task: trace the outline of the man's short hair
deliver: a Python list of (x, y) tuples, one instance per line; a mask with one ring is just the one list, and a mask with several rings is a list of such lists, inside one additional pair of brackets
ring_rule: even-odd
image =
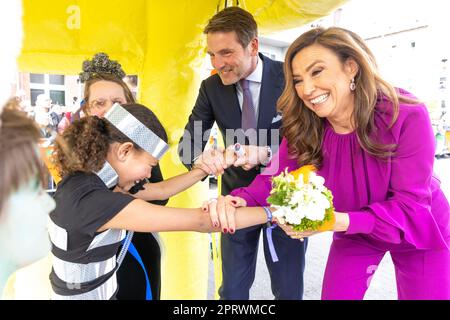
[(252, 14), (238, 7), (233, 6), (224, 9), (213, 16), (209, 21), (204, 30), (204, 34), (219, 32), (230, 32), (235, 31), (239, 42), (245, 49), (251, 41), (253, 39), (258, 36), (257, 24)]

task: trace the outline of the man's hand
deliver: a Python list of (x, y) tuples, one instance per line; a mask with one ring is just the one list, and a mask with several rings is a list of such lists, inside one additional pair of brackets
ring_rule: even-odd
[(235, 145), (231, 145), (226, 149), (221, 148), (215, 149), (209, 149), (204, 151), (203, 154), (198, 157), (193, 166), (199, 168), (207, 173), (217, 176), (224, 173), (224, 170), (232, 165), (235, 167), (241, 167), (246, 171), (250, 170), (256, 166), (261, 164), (266, 165), (269, 160), (267, 147), (249, 146), (240, 145), (241, 151), (237, 153), (235, 151)]
[[(250, 145), (251, 146), (246, 146), (240, 145), (243, 150), (240, 155), (238, 155), (236, 160), (233, 165), (236, 167), (241, 167), (246, 171), (250, 170), (256, 166), (262, 164), (267, 164), (268, 160), (268, 156), (267, 147), (262, 147)], [(230, 149), (234, 149), (234, 145), (227, 148)]]
[(216, 176), (223, 174), (224, 170), (228, 167), (225, 160), (224, 153), (224, 148), (219, 148), (217, 149), (209, 149), (204, 151), (197, 159), (194, 164), (194, 167), (198, 167), (200, 168), (209, 174), (212, 174)]
[(202, 156), (201, 156), (197, 158), (192, 167), (192, 169), (199, 169), (203, 171), (206, 175), (214, 174), (214, 171), (211, 170), (210, 166), (209, 166), (203, 162), (203, 160)]

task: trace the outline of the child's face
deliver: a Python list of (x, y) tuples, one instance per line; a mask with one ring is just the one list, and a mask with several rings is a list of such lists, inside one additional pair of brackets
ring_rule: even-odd
[(152, 168), (158, 164), (158, 160), (154, 157), (148, 153), (142, 150), (136, 150), (134, 147), (129, 153), (123, 163), (123, 170), (118, 171), (119, 177), (119, 184), (124, 185), (145, 179), (151, 177)]

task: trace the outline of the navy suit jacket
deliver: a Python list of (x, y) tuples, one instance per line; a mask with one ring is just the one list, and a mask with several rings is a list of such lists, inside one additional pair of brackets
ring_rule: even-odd
[[(226, 129), (241, 129), (241, 110), (236, 91), (236, 85), (224, 85), (217, 74), (211, 76), (202, 82), (196, 102), (185, 128), (185, 132), (179, 143), (178, 152), (183, 163), (190, 170), (193, 158), (201, 154), (207, 142), (207, 137), (203, 139), (206, 131), (210, 130), (216, 121), (224, 139), (226, 140)], [(260, 54), (263, 64), (263, 70), (258, 113), (258, 130), (265, 129), (264, 139), (258, 139), (258, 145), (265, 145), (271, 144), (271, 129), (280, 129), (281, 120), (272, 122), (277, 119), (276, 103), (284, 88), (283, 63), (269, 58)], [(248, 186), (260, 172), (259, 166), (247, 172), (241, 168), (230, 167), (225, 171), (222, 181), (222, 194), (226, 195), (236, 188)], [(225, 146), (236, 143), (235, 139), (228, 139), (229, 141), (224, 141)], [(276, 148), (281, 141), (281, 135), (277, 142)]]

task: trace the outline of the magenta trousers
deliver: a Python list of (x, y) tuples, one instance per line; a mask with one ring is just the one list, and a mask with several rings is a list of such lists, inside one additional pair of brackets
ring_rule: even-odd
[(329, 300), (358, 300), (363, 299), (372, 278), (379, 264), (386, 252), (390, 252), (395, 268), (398, 298), (402, 300), (427, 300), (431, 299), (450, 300), (450, 250), (418, 250), (407, 244), (392, 245), (370, 240), (360, 236), (351, 237), (343, 236), (334, 237), (329, 254), (322, 289), (322, 299)]

